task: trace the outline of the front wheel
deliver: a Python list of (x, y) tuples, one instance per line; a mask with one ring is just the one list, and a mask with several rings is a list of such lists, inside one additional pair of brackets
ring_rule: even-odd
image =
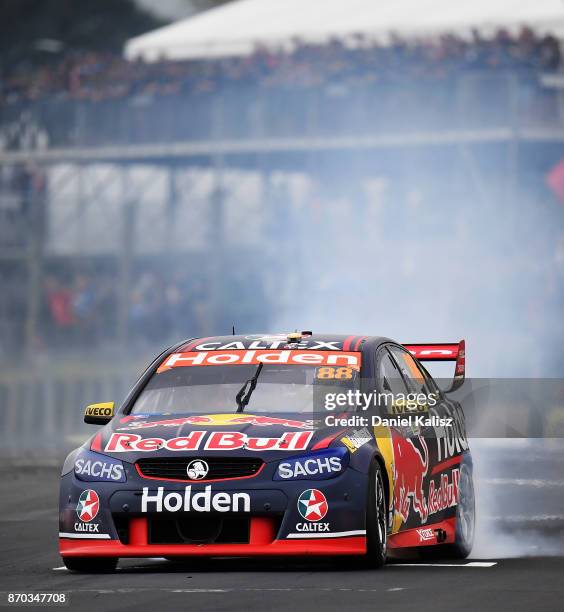
[(66, 568), (71, 571), (81, 573), (110, 573), (115, 571), (118, 560), (117, 558), (93, 557), (63, 557), (63, 562)]
[(369, 565), (375, 568), (379, 568), (385, 565), (387, 549), (387, 509), (386, 498), (380, 465), (374, 457), (370, 466), (369, 475), (366, 516), (367, 538), (367, 560)]

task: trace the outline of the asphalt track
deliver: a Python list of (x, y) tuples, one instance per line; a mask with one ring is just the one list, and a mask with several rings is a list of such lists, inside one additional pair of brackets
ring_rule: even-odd
[[(464, 561), (395, 560), (380, 571), (367, 570), (349, 559), (281, 560), (213, 559), (177, 564), (162, 559), (121, 561), (116, 573), (109, 575), (79, 575), (66, 572), (57, 551), (57, 501), (58, 471), (52, 467), (25, 467), (4, 464), (0, 469), (0, 607), (6, 604), (7, 592), (65, 592), (69, 598), (71, 610), (242, 610), (251, 611), (302, 610), (467, 610), (564, 610), (564, 556), (543, 556), (544, 544), (562, 542), (562, 531), (557, 521), (548, 531), (523, 531), (523, 525), (511, 537), (511, 546), (492, 550), (501, 554), (476, 556)], [(516, 484), (520, 499), (538, 499), (538, 482), (533, 480), (529, 496), (521, 480)], [(532, 553), (522, 546), (530, 540), (541, 543)], [(498, 488), (501, 474), (494, 474), (493, 485)], [(562, 494), (554, 501), (561, 509)], [(553, 483), (547, 489), (553, 494), (555, 488)], [(559, 473), (562, 464), (553, 466)], [(488, 550), (481, 544), (477, 550)]]

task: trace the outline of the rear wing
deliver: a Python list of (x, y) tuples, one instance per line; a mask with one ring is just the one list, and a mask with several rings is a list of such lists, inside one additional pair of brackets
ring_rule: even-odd
[(457, 389), (463, 384), (465, 377), (465, 340), (461, 340), (456, 344), (446, 343), (404, 344), (405, 348), (416, 358), (420, 361), (452, 361), (456, 362), (453, 382), (449, 392)]

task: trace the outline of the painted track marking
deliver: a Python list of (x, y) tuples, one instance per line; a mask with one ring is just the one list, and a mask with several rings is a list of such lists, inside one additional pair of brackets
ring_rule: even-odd
[(145, 592), (149, 593), (156, 592), (180, 594), (187, 593), (205, 593), (214, 594), (223, 593), (228, 594), (232, 593), (253, 592), (262, 593), (299, 592), (310, 593), (313, 591), (320, 592), (374, 593), (391, 592), (401, 592), (407, 590), (403, 587), (381, 588), (332, 588), (328, 587), (286, 588), (227, 588), (223, 589), (201, 588), (188, 588), (184, 589), (174, 588), (152, 588), (147, 588), (88, 589), (65, 589), (65, 593), (74, 594), (80, 594), (93, 593), (103, 595), (124, 595), (134, 593)]
[(469, 562), (467, 563), (452, 564), (446, 563), (406, 563), (390, 564), (389, 567), (453, 567), (464, 568), (468, 567), (473, 568), (488, 568), (497, 565), (497, 562)]
[(504, 485), (527, 486), (537, 488), (545, 488), (564, 487), (564, 481), (562, 480), (525, 479), (519, 478), (492, 478), (488, 479), (483, 479), (479, 481), (484, 484), (497, 486)]
[[(441, 563), (396, 563), (388, 565), (389, 568), (398, 567), (439, 567), (480, 568), (489, 568), (497, 565), (497, 562), (484, 562), (476, 561), (472, 562), (455, 564)], [(189, 592), (227, 592), (230, 590), (215, 590), (206, 589), (202, 590), (193, 590)], [(145, 569), (150, 566), (132, 566), (120, 569), (126, 570), (131, 569)], [(68, 571), (65, 566), (51, 568), (54, 571)], [(269, 589), (272, 590), (293, 590), (291, 589)], [(183, 590), (174, 591), (171, 592), (188, 592)], [(400, 589), (388, 589), (391, 590), (402, 590)]]

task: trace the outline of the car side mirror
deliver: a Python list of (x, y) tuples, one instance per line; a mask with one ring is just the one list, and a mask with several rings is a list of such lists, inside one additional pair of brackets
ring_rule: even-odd
[(84, 422), (90, 424), (104, 425), (111, 421), (114, 416), (114, 411), (115, 403), (113, 402), (108, 402), (92, 404), (87, 406), (84, 413)]

